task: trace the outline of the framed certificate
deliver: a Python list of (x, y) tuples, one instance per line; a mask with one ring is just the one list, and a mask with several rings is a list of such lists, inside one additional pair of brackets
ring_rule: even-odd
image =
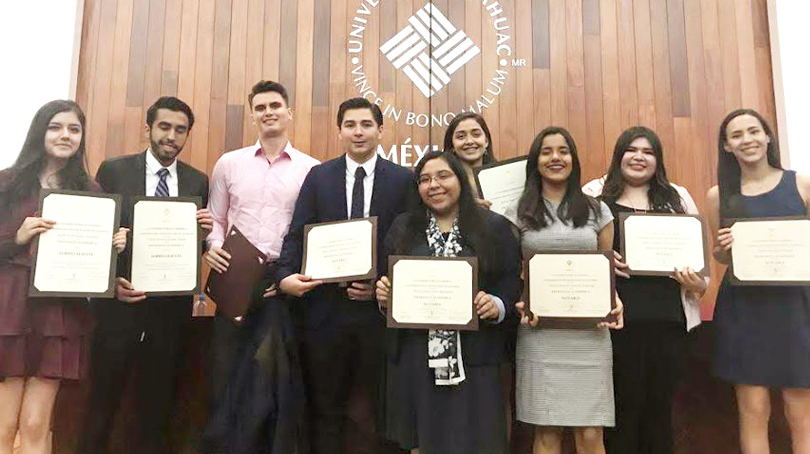
[(88, 297), (112, 297), (115, 291), (116, 257), (111, 239), (119, 227), (121, 199), (119, 195), (88, 192), (53, 190), (41, 190), (38, 210), (43, 218), (55, 221), (54, 228), (34, 237), (35, 251), (30, 279), (29, 296)]
[(779, 218), (736, 219), (731, 227), (733, 238), (731, 272), (731, 283), (737, 285), (810, 285), (810, 268), (807, 264), (807, 259), (810, 255), (810, 219), (803, 217)]
[(196, 212), (201, 202), (200, 197), (134, 197), (132, 238), (131, 283), (135, 289), (146, 292), (149, 296), (190, 295), (199, 293), (200, 285), (200, 261), (201, 249), (200, 232), (196, 218)]
[(389, 275), (392, 287), (389, 302), (387, 326), (393, 328), (472, 330), (478, 330), (478, 317), (474, 302), (477, 285), (478, 263), (475, 257), (458, 257), (454, 258), (411, 256), (389, 256)]
[(597, 252), (567, 251), (555, 251), (536, 254), (526, 261), (527, 278), (526, 283), (526, 301), (527, 309), (540, 318), (541, 326), (546, 322), (574, 322), (589, 326), (602, 321), (615, 321), (616, 317), (608, 314), (615, 306), (615, 296), (613, 251)]
[(524, 156), (482, 166), (474, 170), (477, 188), (482, 197), (492, 203), (491, 210), (504, 216), (513, 223), (517, 225), (517, 207), (525, 185), (526, 177), (526, 164), (527, 158)]
[(621, 249), (625, 262), (629, 265), (628, 274), (633, 275), (656, 276), (670, 276), (676, 267), (680, 269), (689, 266), (697, 273), (705, 275), (709, 272), (708, 245), (705, 219), (699, 215), (659, 213), (619, 213)]
[(304, 249), (301, 273), (326, 283), (346, 282), (375, 279), (377, 274), (377, 217), (365, 218), (306, 225), (304, 231)]

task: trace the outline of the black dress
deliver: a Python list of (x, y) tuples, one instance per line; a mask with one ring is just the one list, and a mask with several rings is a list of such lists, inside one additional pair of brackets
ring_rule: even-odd
[[(714, 316), (717, 336), (715, 350), (714, 372), (718, 377), (734, 383), (784, 388), (810, 388), (810, 286), (731, 286), (728, 270), (719, 290)], [(735, 195), (731, 201), (731, 207), (725, 218), (760, 218), (807, 215), (807, 209), (798, 191), (795, 171), (784, 171), (783, 177), (774, 189), (766, 193), (754, 196)]]
[[(609, 454), (669, 454), (673, 453), (672, 414), (672, 402), (681, 373), (686, 346), (686, 326), (680, 284), (670, 277), (648, 276), (634, 276), (628, 279), (616, 277), (616, 289), (624, 305), (625, 328), (621, 330), (611, 330), (614, 365), (613, 369), (616, 410), (616, 426), (606, 430), (606, 449)], [(609, 206), (614, 214), (614, 240), (613, 249), (621, 253), (618, 213), (646, 212), (614, 204)]]
[[(506, 425), (501, 373), (501, 364), (509, 358), (507, 353), (508, 337), (513, 335), (517, 317), (514, 304), (521, 292), (519, 243), (513, 235), (508, 221), (501, 216), (482, 210), (494, 241), (491, 248), (496, 266), (479, 277), (479, 289), (503, 299), (506, 315), (500, 325), (481, 320), (479, 331), (461, 333), (461, 349), (466, 379), (458, 385), (436, 386), (434, 370), (428, 367), (427, 330), (388, 329), (388, 343), (386, 394), (386, 436), (405, 449), (419, 448), (421, 454), (502, 454), (507, 452)], [(393, 253), (393, 245), (398, 237), (405, 234), (405, 226), (410, 213), (405, 213), (395, 220), (386, 239), (386, 255)], [(403, 255), (430, 256), (426, 240)], [(474, 251), (465, 244), (459, 256), (475, 256)]]

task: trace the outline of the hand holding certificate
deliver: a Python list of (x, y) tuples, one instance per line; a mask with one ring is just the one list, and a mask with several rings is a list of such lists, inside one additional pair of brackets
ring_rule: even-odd
[(222, 247), (226, 251), (231, 255), (230, 265), (224, 273), (214, 271), (210, 273), (205, 288), (205, 293), (216, 303), (218, 311), (232, 318), (244, 316), (251, 303), (256, 286), (264, 276), (266, 268), (265, 261), (265, 255), (252, 244), (234, 225), (227, 236)]
[(390, 256), (389, 261), (389, 274), (392, 286), (389, 302), (387, 327), (399, 328), (474, 330), (478, 330), (478, 316), (475, 309), (474, 298), (477, 288), (477, 258), (453, 258)]
[(702, 217), (693, 215), (652, 213), (619, 213), (622, 252), (630, 275), (661, 276), (671, 276), (675, 268), (680, 269), (689, 267), (699, 274), (708, 273), (708, 245), (705, 233), (705, 223)]
[(774, 218), (772, 219), (755, 219), (737, 220), (731, 228), (733, 237), (732, 254), (732, 283), (738, 285), (810, 285), (810, 267), (805, 263), (810, 255), (810, 218)]
[(43, 190), (40, 196), (40, 212), (43, 218), (55, 221), (53, 228), (37, 236), (35, 243), (36, 252), (33, 264), (29, 292), (30, 296), (87, 296), (110, 297), (114, 294), (115, 258), (111, 239), (118, 226), (120, 197), (116, 195), (105, 195), (87, 192)]
[(181, 197), (166, 198), (150, 197), (136, 197), (134, 201), (133, 222), (133, 242), (131, 282), (134, 288), (147, 293), (151, 296), (162, 295), (190, 295), (199, 292), (201, 245), (199, 239), (199, 229), (196, 218), (196, 213), (200, 202), (199, 198)]
[(304, 233), (304, 253), (302, 267), (302, 274), (325, 283), (347, 282), (373, 279), (376, 277), (377, 239), (376, 217), (306, 225)]
[(476, 182), (479, 190), (484, 199), (492, 203), (490, 210), (502, 215), (515, 224), (517, 223), (517, 206), (525, 185), (526, 177), (526, 157), (521, 157), (491, 164), (475, 169)]
[(525, 309), (541, 319), (557, 320), (569, 322), (573, 321), (590, 324), (605, 321), (612, 321), (616, 318), (609, 314), (616, 305), (615, 298), (613, 252), (552, 252), (536, 254), (527, 261), (527, 298)]

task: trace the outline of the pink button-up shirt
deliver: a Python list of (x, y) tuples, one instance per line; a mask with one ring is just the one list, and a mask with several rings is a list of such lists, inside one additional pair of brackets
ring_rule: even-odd
[(234, 225), (260, 250), (270, 259), (278, 259), (284, 237), (287, 233), (300, 188), (307, 174), (319, 161), (295, 149), (288, 143), (276, 159), (271, 161), (263, 154), (259, 142), (255, 145), (226, 153), (220, 157), (213, 170), (208, 206), (214, 222), (213, 228), (207, 239), (208, 245), (221, 247), (228, 230)]

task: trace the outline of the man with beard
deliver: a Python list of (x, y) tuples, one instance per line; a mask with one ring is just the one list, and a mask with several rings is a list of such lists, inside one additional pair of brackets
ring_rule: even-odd
[[(193, 296), (174, 296), (150, 297), (132, 286), (128, 279), (132, 249), (128, 247), (119, 257), (116, 299), (95, 299), (91, 303), (97, 319), (93, 340), (90, 373), (92, 383), (79, 452), (83, 454), (107, 453), (114, 417), (127, 384), (132, 374), (135, 411), (130, 420), (137, 433), (131, 439), (136, 441), (135, 453), (155, 454), (168, 452), (168, 432), (171, 412), (174, 405), (176, 366), (180, 361), (181, 343), (191, 320)], [(182, 150), (195, 120), (190, 106), (175, 97), (160, 97), (147, 111), (144, 132), (151, 146), (145, 152), (108, 159), (101, 164), (96, 179), (105, 192), (120, 194), (122, 198), (121, 226), (132, 227), (134, 196), (175, 197), (179, 196), (200, 197), (204, 208), (208, 197), (208, 179), (205, 174), (176, 159)], [(197, 221), (203, 229), (212, 230), (212, 219), (206, 208), (197, 211)]]

